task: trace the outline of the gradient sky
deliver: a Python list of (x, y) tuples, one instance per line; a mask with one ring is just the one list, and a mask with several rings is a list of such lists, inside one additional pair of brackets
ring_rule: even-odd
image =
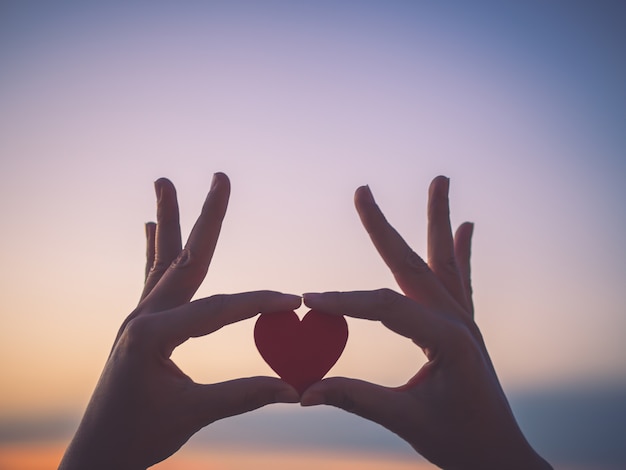
[[(621, 2), (489, 2), (331, 1), (137, 2), (2, 2), (0, 6), (0, 211), (3, 215), (0, 278), (0, 417), (81, 412), (91, 392), (120, 323), (133, 307), (141, 290), (144, 252), (143, 223), (155, 217), (153, 180), (167, 175), (178, 187), (184, 235), (194, 223), (214, 171), (225, 171), (232, 180), (232, 199), (212, 267), (198, 296), (268, 288), (290, 292), (397, 287), (360, 225), (351, 200), (355, 187), (368, 183), (387, 217), (419, 253), (425, 254), (425, 207), (428, 182), (439, 173), (451, 177), (452, 223), (475, 221), (473, 270), (477, 319), (507, 392), (589, 384), (626, 385), (626, 250), (626, 154), (626, 12)], [(349, 345), (332, 373), (396, 386), (409, 378), (423, 360), (420, 351), (376, 324), (351, 320)], [(211, 382), (240, 376), (271, 373), (254, 348), (251, 320), (182, 346), (175, 359), (196, 381)]]

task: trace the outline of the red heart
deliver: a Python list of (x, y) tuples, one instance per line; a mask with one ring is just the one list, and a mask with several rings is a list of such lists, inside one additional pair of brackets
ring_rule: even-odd
[(262, 357), (268, 364), (283, 380), (291, 385), (301, 394), (312, 384), (322, 379), (340, 357), (346, 344), (348, 336), (347, 322), (343, 316), (332, 315), (312, 310), (305, 315), (301, 322), (295, 312), (291, 311), (261, 314), (256, 323), (254, 331), (255, 343)]

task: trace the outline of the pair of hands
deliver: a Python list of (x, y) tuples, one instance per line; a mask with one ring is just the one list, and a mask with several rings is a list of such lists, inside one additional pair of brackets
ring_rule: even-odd
[(390, 388), (348, 378), (328, 378), (313, 385), (301, 395), (279, 378), (252, 377), (208, 385), (196, 384), (169, 359), (174, 349), (191, 337), (204, 336), (228, 324), (253, 317), (260, 312), (292, 310), (300, 306), (302, 297), (270, 291), (214, 296), (190, 302), (205, 276), (214, 252), (230, 194), (230, 182), (224, 173), (216, 173), (199, 217), (186, 244), (182, 246), (176, 193), (173, 184), (164, 178), (157, 181), (157, 224), (146, 224), (148, 245), (145, 287), (138, 306), (124, 321), (99, 381), (79, 427), (59, 468), (144, 469), (174, 454), (194, 433), (214, 421), (278, 402), (333, 405), (379, 423), (409, 442), (420, 454), (443, 469), (504, 468), (512, 469), (551, 468), (528, 445), (512, 414), (473, 317), (469, 266), (472, 224), (462, 224), (453, 237), (449, 221), (448, 178), (436, 177), (430, 185), (428, 212), (428, 264), (420, 258), (385, 219), (367, 187), (360, 187), (355, 194), (355, 205), (363, 223), (379, 253), (392, 271), (405, 296), (390, 290), (304, 294), (305, 305), (328, 313), (380, 321), (393, 331), (410, 339), (425, 352), (428, 362), (402, 387)]

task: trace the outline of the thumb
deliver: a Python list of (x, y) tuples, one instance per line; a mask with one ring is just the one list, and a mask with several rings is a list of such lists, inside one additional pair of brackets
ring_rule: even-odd
[(194, 410), (202, 417), (203, 425), (207, 425), (217, 420), (251, 411), (266, 405), (274, 403), (298, 403), (299, 395), (295, 389), (278, 378), (266, 377), (251, 377), (238, 379), (210, 385), (199, 385), (196, 390), (194, 400), (192, 401)]
[(308, 388), (301, 397), (301, 406), (310, 406), (325, 404), (337, 407), (382, 425), (392, 431), (397, 432), (398, 424), (398, 417), (402, 415), (402, 411), (405, 405), (406, 395), (390, 388), (360, 380), (336, 377), (320, 381)]

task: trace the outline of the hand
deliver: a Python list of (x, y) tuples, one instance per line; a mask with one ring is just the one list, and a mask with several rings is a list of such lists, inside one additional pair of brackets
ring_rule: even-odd
[(220, 295), (189, 302), (204, 278), (214, 251), (229, 198), (230, 186), (226, 175), (217, 173), (202, 210), (183, 250), (181, 243), (175, 187), (164, 178), (155, 183), (158, 199), (157, 224), (147, 224), (148, 256), (145, 288), (138, 306), (124, 321), (81, 423), (60, 465), (60, 469), (144, 469), (166, 458), (175, 452), (197, 431), (216, 420), (249, 411), (274, 402), (298, 402), (299, 396), (293, 388), (276, 378), (262, 377), (239, 379), (212, 385), (197, 385), (177, 367), (170, 357), (175, 348), (190, 338), (206, 335), (228, 324), (252, 317), (258, 313), (293, 309), (301, 305), (300, 297), (267, 291), (228, 295)]
[(341, 408), (383, 425), (407, 441), (428, 460), (445, 469), (542, 469), (551, 467), (534, 452), (519, 429), (497, 377), (479, 330), (473, 319), (472, 291), (470, 285), (470, 246), (473, 224), (460, 225), (453, 238), (449, 218), (448, 190), (449, 179), (437, 176), (430, 185), (428, 209), (428, 264), (418, 256), (386, 220), (367, 187), (358, 188), (355, 195), (355, 204), (363, 224), (379, 253), (391, 271), (405, 295), (386, 289), (369, 292), (337, 292), (303, 295), (308, 307), (334, 314), (343, 314), (357, 318), (380, 321), (389, 329), (410, 339), (423, 350), (428, 361), (407, 384), (398, 388), (391, 388), (346, 378), (329, 378), (311, 386), (300, 399), (303, 406), (327, 404)]

